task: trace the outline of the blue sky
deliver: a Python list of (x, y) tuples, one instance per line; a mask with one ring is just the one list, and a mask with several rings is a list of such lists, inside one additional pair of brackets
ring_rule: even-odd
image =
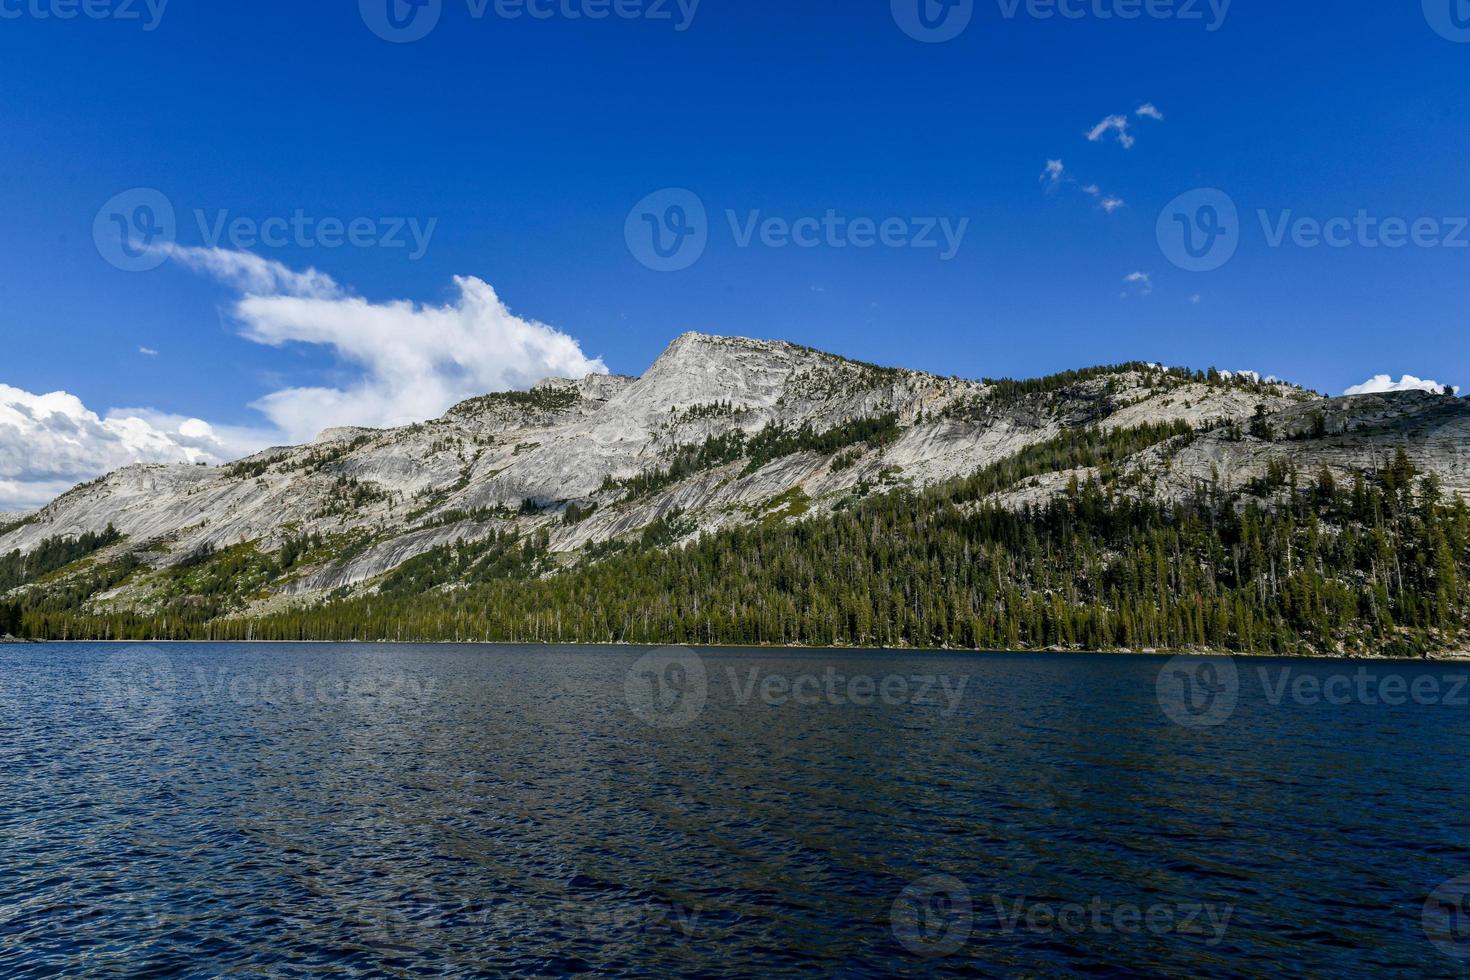
[[(444, 0), (434, 29), (418, 41), (390, 44), (369, 29), (390, 0), (309, 3), (89, 0), (98, 16), (57, 17), (78, 0), (0, 0), (0, 306), (0, 385), (33, 395), (65, 390), (99, 418), (137, 417), (174, 440), (181, 419), (200, 418), (238, 443), (307, 424), (261, 411), (262, 399), (284, 390), (347, 391), (391, 367), (394, 345), (364, 351), (294, 314), (273, 332), (242, 314), (243, 272), (172, 259), (144, 273), (117, 268), (93, 235), (100, 208), (123, 192), (152, 188), (176, 210), (178, 246), (246, 251), (290, 270), (318, 269), (340, 285), (311, 300), (372, 310), (396, 300), (462, 312), (473, 303), (454, 277), (481, 279), (513, 313), (574, 338), (573, 348), (497, 366), (507, 318), (491, 316), (499, 340), (479, 338), (469, 313), (436, 342), (487, 346), (466, 364), (423, 368), (455, 376), (398, 409), (425, 411), (466, 384), (517, 383), (545, 363), (640, 373), (674, 336), (687, 329), (792, 340), (863, 359), (964, 376), (1022, 376), (1134, 358), (1271, 373), (1334, 394), (1381, 372), (1460, 383), (1470, 375), (1466, 344), (1470, 198), (1470, 39), (1447, 0), (1420, 3), (1155, 0), (1158, 16), (1118, 17), (1131, 0), (1065, 0), (1078, 17), (1038, 17), (1048, 5), (976, 0), (968, 26), (949, 41), (923, 44), (901, 29), (921, 0), (666, 0), (616, 0), (630, 17), (572, 18), (600, 0), (537, 0), (552, 16), (508, 18), (474, 0)], [(1159, 236), (1161, 211), (1181, 193), (1216, 187), (1239, 209), (1233, 257), (1208, 273), (1178, 268)], [(25, 443), (0, 448), (0, 507), (30, 505), (73, 477), (165, 449), (131, 437), (91, 459), (82, 448), (51, 464)], [(704, 250), (689, 268), (664, 273), (641, 265), (625, 234), (644, 198), (655, 223), (667, 217), (666, 188), (686, 188), (706, 211)], [(957, 249), (855, 244), (850, 232), (778, 248), (741, 234), (753, 221), (821, 219), (892, 221), (893, 242), (964, 222)], [(1332, 248), (1291, 221), (1357, 217), (1417, 224), (1420, 243), (1390, 249), (1360, 223)], [(311, 231), (268, 244), (211, 230), (242, 218), (247, 229), (299, 215)], [(314, 234), (328, 218), (370, 223), (357, 245), (326, 248)], [(1127, 147), (1114, 127), (1090, 142), (1088, 131), (1115, 114), (1127, 120)], [(376, 244), (400, 222), (405, 248)], [(1062, 180), (1043, 177), (1050, 160), (1062, 161)]]

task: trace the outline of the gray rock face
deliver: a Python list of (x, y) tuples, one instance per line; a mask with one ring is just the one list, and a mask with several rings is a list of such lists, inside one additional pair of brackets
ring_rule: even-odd
[[(528, 392), (490, 395), (460, 403), (439, 419), (392, 430), (330, 429), (306, 446), (274, 448), (224, 467), (137, 465), (74, 489), (22, 522), (0, 520), (0, 553), (33, 548), (44, 539), (115, 527), (127, 537), (118, 549), (145, 552), (150, 564), (166, 568), (204, 550), (250, 543), (265, 553), (306, 536), (328, 544), (277, 593), (301, 598), (344, 587), (372, 588), (374, 578), (433, 548), (506, 530), (547, 533), (552, 552), (566, 553), (628, 534), (677, 512), (689, 535), (769, 517), (777, 499), (803, 502), (777, 516), (787, 520), (825, 513), (856, 494), (928, 485), (969, 474), (1070, 429), (1184, 422), (1200, 431), (1194, 439), (1152, 447), (1125, 462), (1155, 495), (1176, 497), (1215, 475), (1239, 484), (1262, 474), (1273, 461), (1290, 460), (1302, 471), (1371, 466), (1399, 445), (1454, 492), (1470, 495), (1470, 402), (1418, 393), (1326, 399), (1287, 385), (1213, 383), (1141, 366), (1030, 387), (997, 385), (867, 365), (789, 344), (688, 333), (678, 338), (640, 379), (599, 374), (582, 379), (546, 379)], [(890, 414), (898, 430), (882, 447), (859, 443), (834, 453), (801, 449), (751, 469), (742, 461), (719, 461), (637, 495), (625, 481), (666, 468), (679, 450), (739, 431), (751, 437), (773, 425), (822, 433)], [(1009, 504), (1035, 503), (1065, 488), (1069, 474), (1054, 474), (1003, 495)], [(1275, 439), (1240, 434), (1262, 410)], [(575, 524), (562, 519), (568, 504), (595, 511)], [(126, 587), (111, 601), (128, 601)]]

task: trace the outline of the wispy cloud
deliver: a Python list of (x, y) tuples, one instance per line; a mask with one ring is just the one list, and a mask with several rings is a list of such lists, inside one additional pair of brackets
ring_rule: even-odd
[(159, 352), (157, 350), (144, 346), (138, 346), (138, 353), (145, 356), (154, 357), (158, 356)]
[(1044, 182), (1048, 191), (1055, 190), (1066, 178), (1065, 166), (1061, 160), (1057, 159), (1053, 160), (1048, 159), (1046, 163), (1040, 180)]
[(1046, 192), (1051, 193), (1062, 185), (1077, 185), (1081, 192), (1096, 199), (1100, 208), (1110, 214), (1126, 205), (1124, 200), (1116, 195), (1105, 194), (1096, 183), (1081, 185), (1065, 168), (1061, 160), (1048, 160), (1040, 179), (1044, 183)]
[[(1110, 135), (1114, 136), (1123, 148), (1130, 149), (1136, 144), (1136, 138), (1132, 131), (1130, 117), (1120, 114), (1114, 114), (1106, 117), (1087, 132), (1085, 137), (1091, 142), (1100, 142)], [(1145, 102), (1135, 110), (1134, 117), (1163, 122), (1164, 114), (1151, 102)]]
[(1098, 142), (1111, 133), (1115, 135), (1119, 143), (1126, 149), (1132, 148), (1135, 143), (1135, 139), (1129, 132), (1130, 121), (1126, 116), (1118, 115), (1110, 115), (1094, 126), (1087, 134), (1087, 139), (1091, 142)]
[(1152, 291), (1151, 275), (1141, 271), (1134, 271), (1123, 278), (1125, 288), (1121, 294), (1121, 298), (1127, 298), (1131, 295), (1148, 296)]

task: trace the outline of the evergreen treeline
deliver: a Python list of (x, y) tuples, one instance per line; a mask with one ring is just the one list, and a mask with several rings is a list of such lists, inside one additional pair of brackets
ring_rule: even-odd
[(18, 549), (0, 557), (0, 594), (18, 586), (38, 579), (121, 539), (121, 534), (110, 524), (101, 534), (89, 532), (75, 537), (52, 537), (42, 540), (35, 549), (23, 555)]
[(661, 534), (592, 563), (544, 576), (544, 539), (512, 542), (501, 538), (422, 557), (389, 578), (382, 592), (249, 620), (196, 621), (184, 609), (145, 618), (129, 612), (97, 617), (27, 608), (23, 613), (26, 632), (43, 637), (254, 639), (350, 639), (938, 646), (985, 649), (1066, 648), (1207, 648), (1259, 652), (1362, 652), (1410, 656), (1448, 647), (1466, 635), (1470, 573), (1470, 511), (1461, 500), (1445, 501), (1434, 477), (1420, 477), (1404, 453), (1342, 487), (1325, 471), (1304, 482), (1290, 469), (1268, 501), (1207, 485), (1188, 501), (1166, 504), (1132, 495), (1114, 479), (1073, 482), (1068, 491), (1041, 508), (1011, 511), (984, 501), (984, 494), (1013, 480), (1090, 455), (1101, 466), (1133, 444), (1168, 433), (1162, 430), (1067, 435), (1076, 445), (1036, 447), (1002, 467), (934, 490), (874, 496), (820, 520), (739, 526), (669, 551)]

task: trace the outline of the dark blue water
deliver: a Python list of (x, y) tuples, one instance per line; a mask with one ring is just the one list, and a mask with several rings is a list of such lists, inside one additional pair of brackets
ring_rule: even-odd
[(1470, 689), (1455, 689), (1470, 665), (1240, 661), (1208, 665), (1147, 657), (897, 654), (486, 647), (221, 645), (134, 647), (72, 644), (0, 647), (0, 975), (552, 975), (581, 970), (623, 976), (842, 974), (1241, 976), (1460, 976), (1470, 967), (1470, 779)]

